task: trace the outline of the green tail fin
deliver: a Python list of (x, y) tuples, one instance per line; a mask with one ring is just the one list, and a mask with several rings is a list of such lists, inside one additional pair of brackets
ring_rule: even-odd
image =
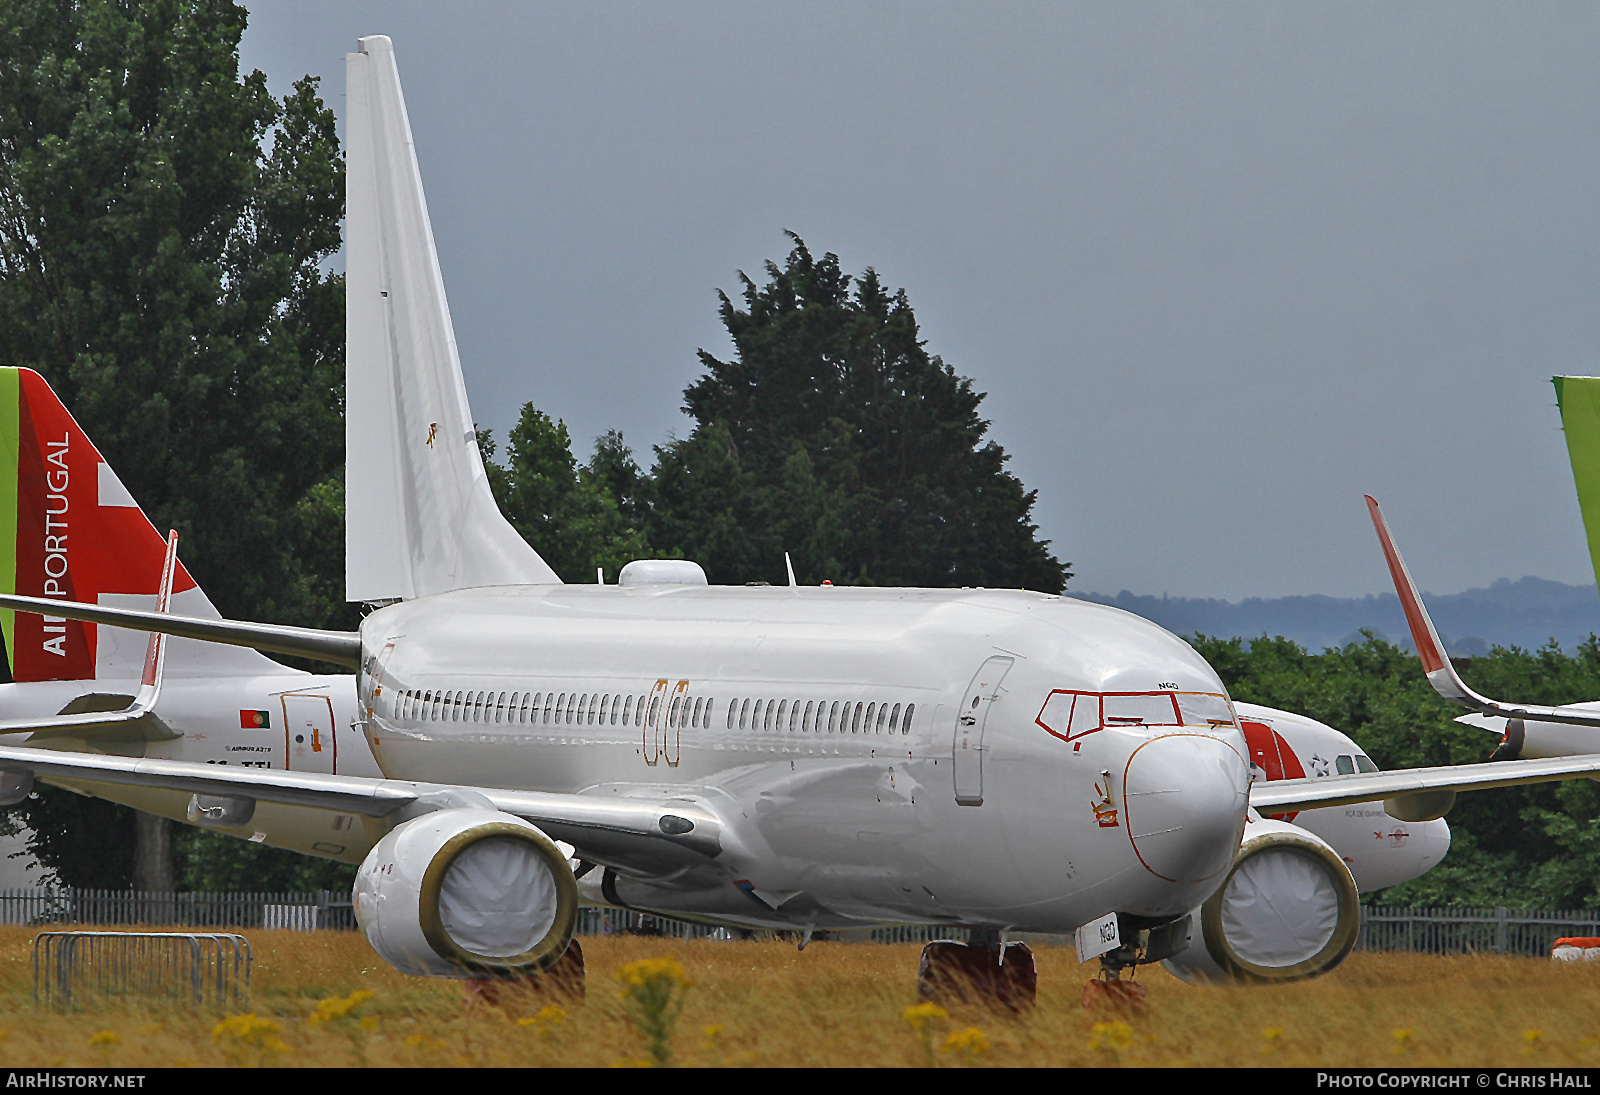
[(1600, 377), (1557, 377), (1552, 377), (1562, 421), (1592, 562), (1600, 586)]

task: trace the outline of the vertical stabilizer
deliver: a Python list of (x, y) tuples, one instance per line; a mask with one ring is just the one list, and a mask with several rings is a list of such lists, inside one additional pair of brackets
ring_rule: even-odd
[(1557, 398), (1593, 567), (1600, 585), (1600, 377), (1552, 377)]
[(498, 512), (479, 454), (391, 41), (376, 35), (358, 40), (360, 52), (347, 55), (347, 333), (346, 596), (351, 602), (408, 598), (482, 585), (555, 583), (560, 580)]
[[(168, 546), (113, 470), (41, 375), (28, 368), (0, 368), (0, 592), (147, 611), (156, 606)], [(58, 680), (139, 681), (146, 661), (146, 636), (132, 630), (0, 610), (0, 680), (18, 683)], [(295, 673), (252, 650), (190, 640), (172, 640), (167, 676), (216, 678)], [(170, 587), (174, 614), (205, 618), (218, 618), (217, 610), (179, 562)]]

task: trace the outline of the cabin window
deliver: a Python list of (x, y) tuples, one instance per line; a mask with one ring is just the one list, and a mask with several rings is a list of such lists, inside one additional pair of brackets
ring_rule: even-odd
[(750, 701), (746, 698), (739, 706), (738, 725), (740, 730), (745, 730), (747, 727), (747, 718)]
[(496, 701), (494, 713), (494, 721), (496, 724), (505, 722), (505, 715), (507, 704), (507, 694), (504, 692), (500, 692)]
[(887, 716), (889, 711), (889, 707), (887, 703), (879, 705), (876, 723), (874, 729), (875, 733), (880, 734), (884, 732)]
[(807, 701), (802, 720), (801, 728), (803, 733), (811, 732), (813, 725), (813, 720), (814, 701)]
[(668, 728), (677, 728), (678, 724), (678, 717), (682, 701), (681, 697), (674, 697), (672, 701), (668, 716)]
[(443, 700), (442, 694), (435, 692), (431, 702), (431, 717), (434, 721), (439, 719)]
[(786, 699), (779, 702), (776, 715), (775, 724), (775, 728), (781, 732), (783, 728), (784, 715), (788, 708), (789, 704)]
[(630, 726), (633, 706), (633, 697), (629, 694), (624, 700), (621, 725), (626, 726)]
[(1340, 755), (1336, 757), (1336, 771), (1342, 775), (1349, 775), (1354, 774), (1356, 770), (1353, 758), (1348, 755)]
[(850, 722), (850, 732), (853, 734), (860, 732), (861, 719), (864, 709), (864, 704), (859, 702), (855, 704), (852, 716)]
[(565, 713), (565, 723), (569, 726), (574, 724), (575, 718), (582, 709), (583, 704), (587, 698), (586, 694), (569, 694), (568, 704)]
[(839, 703), (835, 700), (831, 705), (828, 715), (827, 732), (831, 734), (836, 732), (839, 707)]
[(801, 701), (795, 699), (790, 708), (788, 724), (788, 730), (791, 734), (797, 731), (800, 716), (802, 711), (801, 706)]
[(908, 704), (905, 709), (904, 718), (901, 725), (901, 734), (909, 734), (912, 724), (912, 720), (915, 708), (915, 704)]
[(652, 696), (649, 703), (646, 721), (646, 725), (655, 725), (656, 719), (660, 704), (660, 696)]
[(761, 711), (761, 727), (764, 732), (771, 732), (773, 728), (773, 717), (775, 709), (775, 702), (769, 699), (764, 701), (758, 701), (758, 706)]
[(558, 718), (560, 712), (566, 701), (566, 693), (559, 693), (553, 706), (548, 706), (545, 712), (544, 721), (547, 725), (551, 722), (553, 718)]
[(694, 711), (691, 717), (690, 723), (692, 727), (700, 727), (702, 712), (707, 710), (703, 697), (696, 697), (694, 705)]
[(894, 706), (890, 715), (887, 728), (890, 735), (897, 731), (900, 714), (901, 705), (897, 703)]
[(702, 728), (709, 729), (712, 724), (714, 702), (714, 698), (707, 698), (702, 723)]
[(623, 697), (619, 694), (613, 697), (610, 707), (609, 720), (610, 725), (615, 726), (617, 725)]
[(862, 723), (862, 733), (871, 733), (873, 730), (873, 718), (875, 711), (876, 703), (869, 703), (866, 708)]

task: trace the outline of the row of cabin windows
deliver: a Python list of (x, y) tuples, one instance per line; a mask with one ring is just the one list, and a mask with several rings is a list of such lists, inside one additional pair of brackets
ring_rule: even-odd
[[(462, 721), (540, 725), (646, 725), (655, 719), (663, 696), (648, 697), (617, 694), (495, 692), (404, 690), (400, 695), (397, 718), (433, 721)], [(668, 728), (710, 728), (714, 700), (703, 697), (673, 696), (667, 716)]]
[[(654, 722), (663, 696), (564, 693), (404, 690), (399, 697), (397, 717), (404, 719), (512, 723), (528, 725), (647, 725)], [(727, 708), (727, 728), (787, 732), (909, 734), (916, 705), (899, 703), (806, 701), (735, 699)], [(667, 715), (667, 728), (710, 728), (715, 700), (703, 697), (673, 696)]]
[(896, 704), (870, 702), (778, 700), (746, 700), (730, 703), (727, 713), (727, 728), (788, 732), (842, 734), (846, 733), (909, 734), (915, 710), (915, 704)]

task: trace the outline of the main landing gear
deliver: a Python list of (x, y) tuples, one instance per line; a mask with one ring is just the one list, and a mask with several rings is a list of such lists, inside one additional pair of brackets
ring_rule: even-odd
[(560, 958), (545, 971), (511, 979), (472, 978), (463, 982), (465, 1002), (469, 1006), (480, 1003), (495, 1006), (521, 995), (529, 993), (581, 1002), (586, 996), (585, 962), (581, 946), (577, 938), (573, 938)]
[(1033, 954), (1028, 945), (1018, 942), (1002, 943), (998, 932), (975, 931), (967, 944), (950, 941), (934, 941), (924, 945), (918, 970), (918, 995), (920, 1000), (937, 1003), (985, 1003), (1016, 1012), (1033, 1007), (1036, 1000), (1037, 972)]

